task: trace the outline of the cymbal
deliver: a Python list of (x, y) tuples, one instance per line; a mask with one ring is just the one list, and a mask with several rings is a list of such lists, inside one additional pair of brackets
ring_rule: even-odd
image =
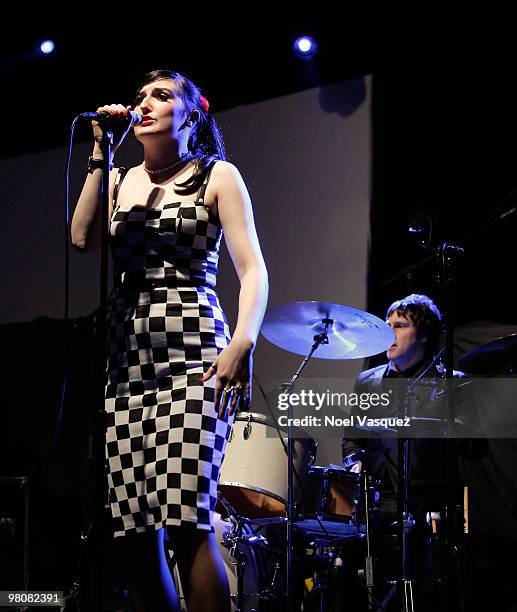
[(459, 361), (459, 365), (460, 369), (474, 374), (498, 374), (505, 373), (517, 370), (517, 332), (485, 343), (469, 351), (462, 356)]
[(328, 344), (320, 345), (312, 357), (323, 359), (353, 359), (367, 357), (383, 352), (394, 343), (394, 333), (387, 323), (375, 316), (362, 310), (338, 304), (313, 301), (287, 303), (269, 310), (266, 314), (261, 329), (262, 335), (273, 344), (285, 350), (300, 355), (308, 355), (314, 342), (314, 338), (325, 330), (324, 320), (329, 318), (332, 322), (328, 329)]

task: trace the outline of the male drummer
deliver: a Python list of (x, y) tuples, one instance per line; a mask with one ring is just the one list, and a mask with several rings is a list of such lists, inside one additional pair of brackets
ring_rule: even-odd
[[(445, 375), (445, 369), (439, 359), (439, 347), (442, 331), (442, 316), (437, 307), (429, 297), (421, 294), (412, 294), (393, 303), (388, 309), (386, 319), (395, 334), (395, 340), (387, 351), (388, 363), (362, 372), (356, 378), (355, 393), (377, 393), (390, 390), (391, 400), (388, 410), (390, 414), (372, 414), (368, 416), (399, 416), (403, 411), (417, 418), (411, 421), (411, 427), (424, 425), (434, 431), (434, 439), (410, 439), (410, 454), (409, 509), (415, 519), (416, 529), (425, 532), (426, 513), (443, 512), (446, 480), (446, 448), (444, 439), (435, 436), (438, 430), (442, 430), (446, 415), (442, 379)], [(381, 481), (381, 503), (377, 530), (383, 533), (396, 532), (397, 509), (398, 455), (397, 439), (372, 431), (369, 438), (342, 439), (343, 463), (353, 471), (359, 472), (363, 469), (362, 461), (353, 461), (361, 456), (361, 450), (366, 450), (365, 461), (369, 476)], [(463, 376), (462, 372), (454, 372), (454, 376)]]

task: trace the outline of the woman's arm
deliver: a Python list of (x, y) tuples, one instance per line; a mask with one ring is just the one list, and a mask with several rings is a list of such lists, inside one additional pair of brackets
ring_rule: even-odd
[[(92, 173), (88, 173), (74, 212), (71, 225), (71, 238), (73, 245), (82, 251), (92, 251), (101, 247), (101, 193), (102, 169), (95, 169)], [(119, 118), (123, 121), (127, 118), (131, 107), (113, 104), (97, 108), (97, 112), (109, 113), (112, 117)], [(93, 133), (95, 141), (92, 157), (99, 160), (103, 159), (101, 144), (103, 134), (101, 125), (96, 121), (92, 121)], [(114, 131), (114, 140), (112, 150), (112, 156), (124, 139), (131, 127), (131, 121), (121, 124), (122, 130)], [(110, 172), (109, 217), (111, 219), (114, 180), (119, 169), (115, 169)]]
[[(71, 239), (74, 246), (80, 250), (87, 252), (99, 249), (101, 245), (101, 199), (102, 169), (94, 169), (93, 173), (88, 173), (74, 212), (71, 224)], [(109, 215), (111, 219), (113, 190), (114, 179), (118, 170), (114, 169), (110, 174)], [(103, 157), (100, 147), (96, 142), (92, 155), (96, 159), (102, 159)]]
[(262, 321), (267, 302), (268, 288), (267, 272), (257, 237), (250, 198), (239, 171), (232, 164), (218, 162), (213, 171), (218, 178), (217, 200), (218, 212), (224, 232), (226, 243), (240, 281), (240, 289), (238, 318), (232, 341), (254, 348)]
[[(232, 165), (226, 162), (217, 162), (213, 170), (212, 177), (216, 186), (217, 207), (220, 220), (224, 231), (226, 243), (240, 281), (239, 309), (237, 323), (231, 342), (217, 358), (214, 369), (210, 367), (203, 380), (210, 378), (216, 369), (218, 380), (216, 386), (215, 404), (217, 409), (222, 389), (226, 386), (241, 385), (245, 393), (249, 393), (252, 355), (266, 307), (268, 291), (268, 280), (267, 273), (257, 237), (250, 198), (239, 171)], [(230, 412), (235, 409), (238, 397), (236, 392), (231, 403)], [(220, 412), (224, 413), (225, 405), (223, 400)]]

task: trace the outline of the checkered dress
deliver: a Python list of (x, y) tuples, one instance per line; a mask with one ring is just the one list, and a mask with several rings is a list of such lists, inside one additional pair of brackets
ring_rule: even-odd
[[(214, 410), (215, 377), (203, 385), (199, 378), (230, 340), (228, 326), (214, 289), (222, 230), (219, 221), (202, 203), (209, 177), (209, 173), (196, 198), (191, 201), (171, 202), (152, 209), (129, 205), (115, 206), (110, 224), (110, 237), (115, 273), (115, 291), (110, 313), (108, 365), (105, 408), (107, 421), (106, 445), (109, 494), (116, 536), (169, 526), (192, 526), (205, 530), (213, 530), (212, 516), (216, 501), (218, 475), (232, 423), (218, 418)], [(125, 173), (119, 173), (120, 183)]]

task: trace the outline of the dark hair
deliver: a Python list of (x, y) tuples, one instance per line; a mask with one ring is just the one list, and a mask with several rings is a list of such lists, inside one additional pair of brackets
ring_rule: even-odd
[(199, 87), (191, 80), (177, 71), (163, 69), (149, 72), (145, 75), (137, 90), (140, 91), (145, 85), (161, 79), (169, 79), (173, 81), (182, 100), (188, 112), (198, 110), (199, 118), (194, 125), (187, 145), (189, 150), (197, 159), (195, 171), (191, 177), (178, 185), (186, 193), (196, 191), (202, 184), (208, 170), (215, 161), (226, 159), (223, 139), (217, 123), (210, 112), (203, 110), (202, 95)]
[(388, 309), (386, 315), (386, 320), (395, 311), (401, 316), (409, 318), (415, 326), (419, 337), (424, 337), (427, 339), (426, 344), (427, 352), (431, 354), (435, 352), (438, 347), (442, 331), (442, 316), (438, 308), (430, 298), (422, 294), (413, 294), (392, 303)]

